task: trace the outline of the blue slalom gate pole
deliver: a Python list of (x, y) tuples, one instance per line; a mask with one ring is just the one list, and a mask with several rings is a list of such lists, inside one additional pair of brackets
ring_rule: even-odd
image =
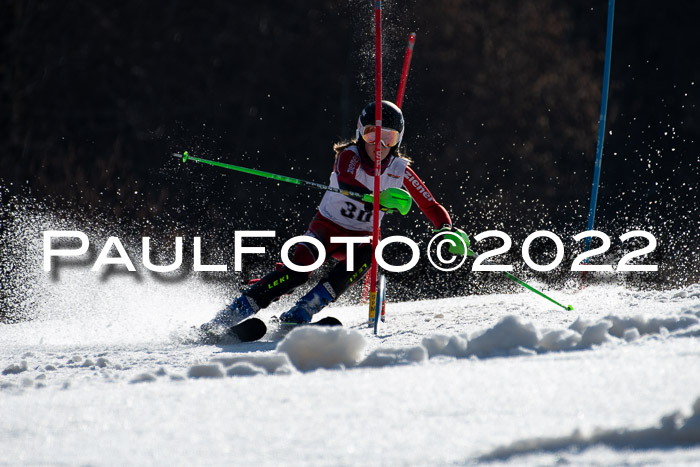
[[(595, 165), (590, 202), (589, 214), (587, 226), (587, 230), (593, 230), (601, 168), (607, 108), (612, 45), (613, 29), (614, 7), (614, 0), (609, 0), (608, 5), (608, 14), (605, 55), (604, 74), (598, 135)], [(585, 242), (585, 250), (590, 249), (591, 237), (586, 237)]]

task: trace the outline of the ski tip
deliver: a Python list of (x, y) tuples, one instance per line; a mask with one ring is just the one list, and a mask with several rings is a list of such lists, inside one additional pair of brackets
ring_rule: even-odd
[(267, 332), (267, 327), (263, 320), (253, 317), (245, 320), (236, 325), (232, 326), (226, 333), (242, 342), (252, 342), (263, 338)]
[(342, 326), (342, 325), (341, 321), (336, 318), (332, 317), (325, 317), (316, 322), (310, 324), (328, 326)]

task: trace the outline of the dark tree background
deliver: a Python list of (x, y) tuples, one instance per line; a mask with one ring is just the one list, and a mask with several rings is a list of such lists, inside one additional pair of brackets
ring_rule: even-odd
[[(170, 153), (183, 151), (236, 164), (322, 182), (327, 182), (332, 162), (332, 142), (353, 136), (358, 111), (374, 96), (373, 3), (367, 0), (302, 2), (285, 0), (181, 2), (2, 0), (1, 37), (0, 185), (5, 191), (121, 222), (126, 218), (148, 229), (168, 223), (201, 235), (228, 235), (233, 229), (274, 229), (284, 238), (303, 233), (322, 193), (192, 163), (181, 165)], [(550, 229), (561, 235), (568, 247), (575, 245), (568, 235), (585, 230), (596, 147), (603, 70), (607, 1), (573, 2), (547, 0), (384, 1), (384, 95), (394, 100), (408, 33), (416, 31), (417, 41), (404, 106), (407, 123), (405, 143), (417, 171), (459, 224), (473, 234), (495, 227), (521, 239), (533, 230)], [(651, 231), (659, 238), (658, 257), (683, 280), (697, 280), (699, 119), (697, 101), (700, 3), (638, 1), (617, 2), (608, 119), (596, 226), (614, 238), (635, 227)], [(426, 219), (415, 213), (406, 218), (388, 220), (388, 230), (428, 232)]]

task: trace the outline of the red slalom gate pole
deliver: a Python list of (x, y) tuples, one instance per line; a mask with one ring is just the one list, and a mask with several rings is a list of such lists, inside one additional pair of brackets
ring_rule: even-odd
[(379, 219), (380, 205), (379, 200), (381, 168), (381, 151), (382, 87), (382, 66), (381, 41), (382, 37), (381, 18), (381, 0), (375, 0), (375, 7), (375, 120), (376, 131), (375, 136), (374, 186), (373, 217), (372, 256), (370, 274), (370, 288), (369, 315), (368, 326), (374, 326), (374, 320), (380, 318), (375, 313), (377, 293), (377, 279), (378, 267), (375, 255), (376, 250), (379, 240)]
[[(416, 33), (410, 33), (404, 61), (397, 95), (396, 104), (401, 109), (409, 70), (416, 37)], [(366, 277), (363, 283), (362, 298), (361, 297), (362, 303), (368, 303), (370, 284), (370, 277)], [(370, 311), (370, 322), (372, 315)]]
[(406, 50), (399, 87), (396, 100), (396, 105), (400, 108), (402, 107), (402, 103), (404, 96), (407, 79), (414, 47), (415, 43), (416, 35), (414, 32), (409, 35), (408, 44)]

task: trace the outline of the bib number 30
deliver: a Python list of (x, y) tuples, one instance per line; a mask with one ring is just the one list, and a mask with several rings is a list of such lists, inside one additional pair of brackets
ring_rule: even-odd
[(372, 210), (359, 209), (357, 205), (353, 203), (349, 202), (345, 202), (345, 208), (341, 209), (340, 213), (344, 217), (362, 222), (370, 222), (372, 218)]

